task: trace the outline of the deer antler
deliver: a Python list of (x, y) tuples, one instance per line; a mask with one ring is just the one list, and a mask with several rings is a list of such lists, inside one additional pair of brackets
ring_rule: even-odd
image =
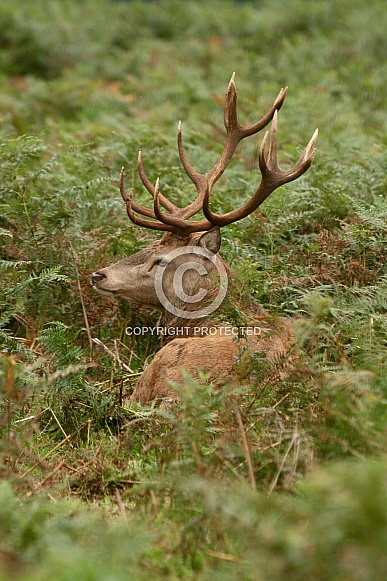
[(212, 212), (209, 206), (209, 198), (211, 191), (211, 186), (209, 181), (205, 194), (202, 207), (204, 215), (213, 225), (224, 226), (239, 220), (254, 212), (273, 191), (279, 187), (296, 179), (306, 172), (312, 162), (316, 152), (315, 145), (318, 135), (318, 130), (316, 129), (311, 139), (296, 164), (288, 170), (284, 171), (280, 170), (277, 163), (277, 111), (275, 111), (273, 118), (270, 134), (268, 151), (265, 153), (267, 139), (270, 132), (266, 132), (259, 151), (259, 165), (262, 176), (261, 183), (252, 197), (243, 205), (239, 208), (224, 214), (216, 214)]
[[(120, 174), (120, 192), (126, 206), (127, 213), (129, 218), (134, 224), (152, 229), (164, 231), (173, 231), (173, 228), (161, 222), (150, 220), (145, 220), (137, 216), (134, 212), (156, 219), (155, 212), (148, 208), (139, 205), (132, 200), (132, 194), (127, 194), (124, 182), (124, 167), (122, 167)], [(157, 180), (155, 189), (152, 185), (152, 195), (156, 194), (156, 198), (158, 194), (158, 186), (159, 180)]]
[(237, 117), (237, 93), (234, 79), (236, 74), (234, 73), (231, 78), (228, 88), (224, 108), (224, 122), (227, 133), (226, 143), (218, 160), (212, 169), (207, 174), (201, 174), (194, 170), (190, 164), (185, 153), (182, 141), (181, 128), (181, 122), (179, 123), (178, 132), (178, 146), (179, 154), (183, 167), (198, 191), (198, 197), (192, 204), (185, 209), (185, 218), (190, 217), (202, 209), (204, 199), (207, 189), (211, 190), (216, 181), (219, 179), (229, 164), (239, 142), (244, 138), (250, 136), (259, 132), (270, 122), (274, 115), (276, 110), (279, 110), (282, 106), (287, 93), (287, 87), (280, 91), (271, 109), (256, 123), (250, 126), (244, 127), (239, 124)]
[[(224, 107), (224, 122), (227, 135), (223, 151), (214, 166), (208, 173), (202, 174), (198, 172), (191, 166), (184, 149), (180, 121), (178, 127), (178, 149), (181, 162), (186, 173), (196, 187), (197, 195), (196, 200), (184, 208), (178, 208), (159, 191), (159, 180), (153, 185), (147, 177), (143, 168), (141, 150), (138, 157), (138, 170), (142, 182), (154, 199), (153, 210), (139, 205), (126, 193), (124, 183), (124, 169), (122, 168), (120, 176), (120, 191), (126, 205), (128, 215), (131, 221), (138, 225), (153, 229), (174, 232), (187, 236), (191, 233), (209, 230), (215, 225), (224, 226), (248, 216), (278, 187), (296, 179), (308, 169), (313, 160), (318, 131), (316, 130), (297, 163), (287, 171), (280, 170), (277, 163), (277, 112), (282, 106), (287, 93), (287, 87), (281, 90), (270, 110), (255, 124), (245, 127), (238, 122), (237, 113), (237, 93), (233, 73), (229, 84)], [(253, 196), (239, 208), (224, 214), (213, 213), (208, 205), (212, 188), (228, 166), (239, 142), (246, 137), (256, 134), (264, 128), (273, 119), (269, 140), (269, 145), (265, 153), (269, 133), (266, 132), (259, 151), (259, 165), (262, 176), (261, 183)], [(188, 219), (202, 210), (206, 220), (192, 221)], [(140, 218), (136, 213), (151, 219)], [(168, 213), (162, 212), (161, 205)]]

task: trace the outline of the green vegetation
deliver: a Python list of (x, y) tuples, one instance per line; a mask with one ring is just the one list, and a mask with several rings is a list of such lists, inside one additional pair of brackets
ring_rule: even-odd
[[(204, 1), (2, 0), (0, 7), (0, 275), (0, 436), (0, 579), (32, 580), (260, 580), (383, 581), (387, 576), (387, 464), (386, 435), (387, 275), (386, 133), (387, 14), (382, 0), (262, 0), (258, 2)], [(250, 382), (218, 390), (205, 377), (176, 387), (182, 402), (168, 410), (129, 405), (126, 400), (140, 371), (158, 347), (156, 339), (125, 337), (125, 327), (146, 324), (156, 316), (99, 296), (90, 289), (89, 273), (147, 245), (156, 235), (128, 224), (118, 193), (117, 178), (122, 165), (139, 202), (148, 202), (136, 173), (136, 156), (141, 146), (148, 175), (161, 180), (163, 191), (181, 206), (194, 192), (178, 162), (175, 127), (181, 118), (190, 160), (201, 172), (212, 166), (223, 145), (222, 101), (232, 71), (236, 71), (241, 119), (252, 122), (270, 106), (281, 87), (289, 84), (289, 94), (279, 116), (279, 147), (282, 166), (294, 161), (318, 125), (320, 132), (316, 161), (305, 176), (275, 192), (255, 215), (224, 229), (223, 253), (243, 282), (243, 294), (250, 292), (271, 312), (294, 317), (301, 356), (291, 373), (284, 374), (281, 359), (270, 364), (262, 357), (240, 363)], [(235, 161), (215, 189), (214, 207), (226, 211), (235, 205), (235, 190), (247, 199), (258, 181), (256, 139), (238, 149)], [(83, 308), (92, 334), (107, 348), (94, 344), (91, 352)], [(242, 307), (234, 296), (236, 312)]]

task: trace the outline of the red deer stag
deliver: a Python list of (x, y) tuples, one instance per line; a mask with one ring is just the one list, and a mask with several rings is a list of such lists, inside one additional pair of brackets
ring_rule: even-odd
[[(229, 84), (224, 107), (224, 121), (227, 135), (223, 151), (212, 169), (206, 174), (198, 173), (189, 162), (182, 142), (181, 123), (178, 128), (178, 151), (184, 170), (197, 189), (196, 199), (185, 208), (178, 208), (159, 191), (159, 179), (154, 186), (145, 174), (140, 150), (138, 158), (138, 171), (143, 184), (153, 197), (153, 209), (141, 206), (125, 190), (123, 168), (120, 177), (120, 190), (130, 220), (136, 225), (164, 232), (163, 237), (137, 253), (92, 274), (92, 286), (102, 294), (123, 297), (139, 305), (162, 310), (162, 322), (159, 330), (165, 333), (163, 345), (138, 382), (130, 400), (145, 404), (154, 399), (174, 397), (169, 381), (182, 383), (182, 368), (194, 377), (200, 369), (210, 372), (213, 379), (222, 380), (232, 377), (239, 352), (238, 343), (234, 336), (234, 328), (210, 319), (208, 315), (215, 310), (225, 293), (225, 278), (232, 277), (231, 270), (218, 254), (221, 243), (220, 228), (249, 216), (276, 188), (301, 176), (310, 166), (315, 155), (316, 131), (296, 164), (290, 169), (280, 170), (277, 163), (277, 112), (283, 104), (288, 89), (281, 89), (271, 109), (255, 124), (245, 127), (237, 121), (237, 93), (233, 75)], [(266, 132), (259, 151), (259, 165), (262, 176), (259, 186), (251, 198), (238, 208), (222, 214), (210, 209), (210, 194), (215, 183), (224, 172), (241, 140), (262, 130), (272, 120), (270, 133)], [(256, 305), (255, 325), (242, 341), (253, 351), (265, 352), (268, 358), (288, 351), (293, 343), (292, 328), (289, 320), (270, 317), (260, 305)], [(189, 220), (201, 210), (205, 219)]]

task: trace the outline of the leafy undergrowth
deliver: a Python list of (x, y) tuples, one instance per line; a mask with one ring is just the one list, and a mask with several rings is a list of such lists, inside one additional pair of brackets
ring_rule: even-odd
[[(269, 496), (254, 491), (244, 483), (228, 482), (219, 487), (219, 482), (199, 477), (186, 479), (180, 478), (167, 486), (174, 491), (166, 496), (160, 482), (156, 490), (154, 483), (143, 484), (143, 495), (150, 494), (149, 508), (128, 518), (128, 509), (118, 518), (101, 509), (88, 510), (77, 501), (44, 502), (45, 496), (19, 501), (6, 481), (0, 485), (0, 526), (2, 578), (35, 579), (141, 579), (147, 576), (152, 579), (243, 579), (250, 580), (348, 579), (384, 579), (387, 565), (385, 551), (387, 520), (385, 510), (387, 499), (386, 460), (376, 459), (335, 464), (324, 470), (317, 470), (311, 478), (295, 487), (293, 496), (281, 495)], [(133, 511), (139, 491), (126, 494)], [(124, 511), (122, 496), (117, 492), (116, 514)]]
[[(0, 475), (0, 579), (260, 579), (383, 580), (387, 575), (386, 390), (386, 341), (387, 337), (385, 91), (386, 12), (383, 2), (335, 1), (237, 2), (125, 2), (6, 0), (1, 3), (0, 60), (0, 209), (1, 279), (0, 316)], [(127, 401), (141, 371), (159, 347), (156, 337), (128, 336), (124, 329), (157, 322), (157, 314), (95, 295), (89, 283), (90, 272), (148, 245), (155, 235), (128, 224), (117, 191), (119, 169), (125, 164), (128, 186), (141, 204), (149, 203), (136, 174), (137, 151), (142, 147), (145, 169), (153, 181), (159, 175), (164, 193), (181, 206), (193, 197), (178, 160), (174, 124), (182, 116), (187, 151), (194, 167), (206, 172), (223, 148), (222, 101), (232, 70), (236, 71), (241, 120), (251, 123), (265, 111), (281, 86), (291, 86), (279, 119), (280, 165), (292, 164), (319, 124), (318, 153), (310, 171), (299, 180), (276, 191), (254, 215), (224, 229), (222, 251), (239, 279), (226, 314), (231, 321), (243, 320), (246, 296), (260, 302), (269, 312), (293, 318), (300, 356), (289, 366), (286, 357), (269, 362), (261, 352), (252, 358), (241, 350), (237, 371), (246, 380), (219, 387), (206, 376), (174, 386), (181, 402), (168, 408), (131, 406)], [(256, 140), (237, 150), (234, 162), (214, 189), (213, 208), (224, 211), (233, 209), (238, 196), (245, 201), (258, 183)]]

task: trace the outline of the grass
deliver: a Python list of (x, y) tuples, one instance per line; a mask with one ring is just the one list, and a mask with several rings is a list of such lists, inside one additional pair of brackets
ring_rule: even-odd
[[(378, 580), (386, 577), (386, 303), (386, 97), (383, 83), (386, 76), (386, 12), (381, 1), (287, 0), (283, 2), (143, 2), (4, 0), (0, 8), (0, 237), (1, 251), (0, 344), (0, 474), (0, 579), (213, 579)], [(176, 123), (181, 118), (190, 161), (202, 172), (212, 166), (223, 145), (221, 104), (230, 76), (235, 69), (242, 121), (251, 123), (268, 108), (282, 86), (289, 85), (289, 93), (278, 120), (281, 166), (293, 163), (318, 125), (320, 132), (317, 157), (305, 177), (276, 191), (254, 215), (224, 229), (222, 252), (241, 279), (241, 291), (232, 298), (234, 317), (243, 316), (243, 296), (249, 292), (271, 312), (294, 318), (301, 356), (292, 372), (284, 376), (282, 359), (269, 364), (262, 353), (249, 361), (241, 352), (240, 371), (250, 381), (216, 390), (205, 375), (176, 387), (182, 402), (169, 410), (129, 406), (126, 399), (144, 365), (159, 347), (156, 338), (125, 336), (125, 326), (147, 325), (155, 315), (97, 296), (89, 285), (89, 273), (147, 245), (156, 235), (129, 225), (119, 199), (117, 180), (122, 164), (126, 167), (127, 184), (141, 203), (148, 202), (135, 171), (138, 148), (143, 150), (144, 165), (151, 179), (160, 176), (163, 191), (178, 204), (187, 204), (193, 193), (179, 164), (176, 145)], [(247, 198), (257, 185), (257, 142), (238, 147), (233, 164), (216, 186), (213, 207), (226, 211), (234, 206), (235, 190)], [(92, 333), (108, 349), (89, 344), (83, 308)]]

